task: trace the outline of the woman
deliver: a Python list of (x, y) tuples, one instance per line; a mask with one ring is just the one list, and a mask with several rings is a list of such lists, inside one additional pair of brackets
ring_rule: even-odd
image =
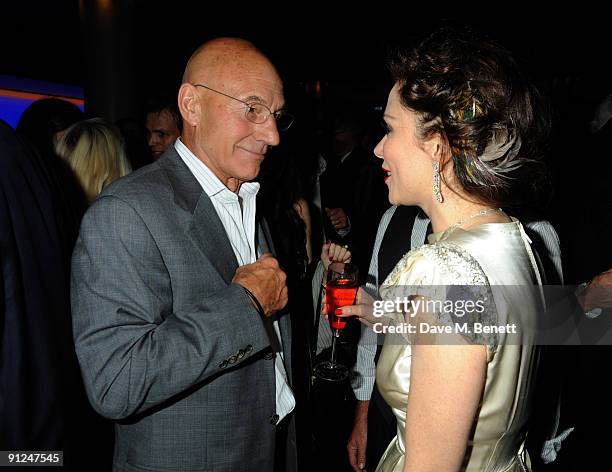
[(105, 186), (130, 172), (131, 168), (125, 152), (123, 141), (118, 131), (111, 125), (98, 118), (94, 118), (76, 123), (67, 129), (57, 142), (56, 149), (57, 154), (67, 162), (73, 171), (83, 190), (87, 199), (88, 203), (92, 203)]
[[(388, 130), (374, 151), (383, 161), (391, 204), (418, 205), (431, 219), (433, 231), (428, 244), (405, 255), (386, 280), (380, 291), (383, 300), (413, 302), (385, 313), (397, 327), (404, 327), (407, 334), (400, 338), (388, 334), (377, 367), (377, 386), (398, 419), (398, 433), (378, 465), (377, 471), (517, 471), (530, 469), (524, 446), (537, 353), (533, 345), (535, 330), (532, 325), (543, 311), (538, 270), (528, 240), (519, 221), (506, 215), (499, 207), (508, 207), (531, 189), (542, 128), (535, 106), (535, 93), (517, 69), (508, 52), (491, 43), (473, 38), (468, 34), (444, 30), (432, 34), (409, 53), (394, 61), (391, 68), (395, 83), (389, 95), (384, 119)], [(510, 329), (492, 334), (478, 332), (476, 327), (494, 327), (510, 325)], [(383, 319), (368, 315), (369, 322), (379, 323)], [(469, 301), (475, 309), (465, 310)], [(362, 303), (366, 295), (360, 292)]]

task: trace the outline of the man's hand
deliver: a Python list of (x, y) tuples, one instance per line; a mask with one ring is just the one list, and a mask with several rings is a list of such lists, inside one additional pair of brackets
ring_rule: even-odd
[(348, 225), (348, 218), (346, 214), (342, 208), (325, 208), (326, 214), (332, 224), (336, 230), (340, 230), (345, 229)]
[(354, 470), (354, 471), (359, 472), (365, 469), (366, 463), (367, 429), (367, 419), (368, 415), (369, 401), (358, 401), (355, 411), (355, 416), (353, 428), (347, 444), (347, 449), (350, 463)]
[(584, 290), (579, 296), (578, 299), (585, 312), (587, 312), (595, 308), (612, 308), (612, 269), (609, 269), (593, 278)]
[(280, 268), (277, 259), (268, 253), (261, 256), (256, 262), (239, 267), (231, 282), (241, 285), (249, 290), (257, 299), (263, 308), (265, 316), (269, 316), (281, 309), (287, 304), (288, 298), (288, 292), (286, 284), (286, 275)]

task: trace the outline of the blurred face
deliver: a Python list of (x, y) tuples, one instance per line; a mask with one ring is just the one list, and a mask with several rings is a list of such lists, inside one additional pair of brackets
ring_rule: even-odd
[(176, 141), (180, 134), (180, 132), (170, 114), (166, 109), (159, 112), (148, 113), (146, 117), (146, 126), (148, 133), (148, 145), (155, 160), (159, 158), (164, 151), (172, 144)]
[(433, 181), (432, 162), (431, 156), (424, 151), (423, 143), (416, 137), (416, 113), (401, 106), (397, 83), (390, 92), (384, 116), (387, 132), (377, 145), (374, 151), (377, 156), (383, 160), (382, 168), (386, 174), (385, 181), (389, 189), (389, 201), (393, 204), (424, 206), (431, 198)]
[[(198, 87), (196, 92), (200, 95), (201, 111), (201, 120), (195, 135), (196, 147), (200, 152), (196, 154), (230, 190), (236, 191), (241, 183), (255, 179), (269, 147), (279, 144), (279, 135), (274, 117), (270, 115), (265, 122), (258, 124), (248, 121), (245, 116), (247, 105), (210, 90)], [(217, 80), (203, 83), (219, 91), (248, 103), (263, 103), (273, 112), (283, 108), (284, 102), (282, 84), (275, 70), (266, 63), (246, 65), (243, 71), (234, 69), (225, 73), (225, 79)]]
[(333, 151), (337, 156), (341, 156), (347, 153), (352, 151), (355, 147), (357, 142), (356, 137), (352, 131), (338, 131), (334, 133), (333, 147)]

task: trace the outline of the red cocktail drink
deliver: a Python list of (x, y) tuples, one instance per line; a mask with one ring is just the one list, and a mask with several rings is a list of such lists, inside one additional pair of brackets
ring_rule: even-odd
[(357, 282), (354, 278), (339, 278), (326, 283), (326, 298), (328, 318), (330, 325), (333, 330), (341, 330), (346, 326), (347, 318), (342, 318), (335, 315), (335, 310), (340, 307), (353, 305), (358, 287)]

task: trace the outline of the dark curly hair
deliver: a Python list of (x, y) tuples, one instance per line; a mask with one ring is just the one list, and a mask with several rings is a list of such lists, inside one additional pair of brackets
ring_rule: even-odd
[[(403, 106), (417, 113), (417, 136), (422, 139), (438, 134), (447, 142), (452, 158), (456, 180), (463, 190), (473, 197), (490, 205), (509, 207), (520, 206), (529, 195), (535, 196), (533, 190), (538, 190), (545, 179), (546, 173), (540, 160), (550, 127), (547, 109), (536, 89), (521, 72), (510, 52), (470, 31), (442, 28), (433, 33), (408, 52), (397, 51), (389, 63), (393, 80), (399, 84), (399, 94)], [(517, 195), (517, 187), (524, 187)]]

